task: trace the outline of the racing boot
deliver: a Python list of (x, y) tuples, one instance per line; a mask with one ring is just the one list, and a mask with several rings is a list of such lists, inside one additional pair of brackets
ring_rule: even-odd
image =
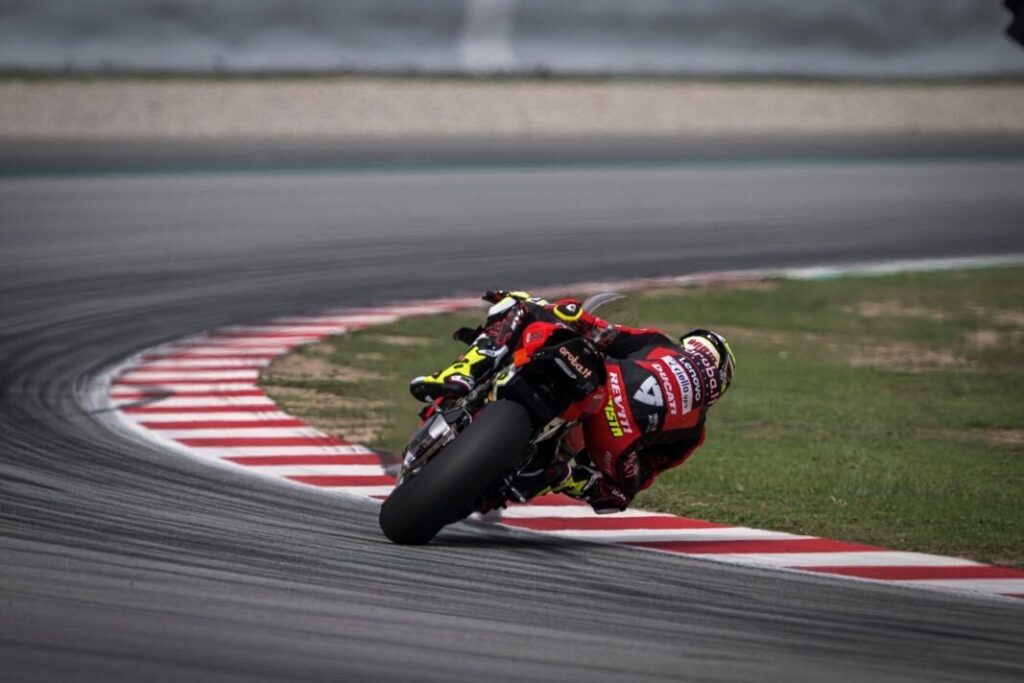
[(423, 402), (431, 402), (439, 398), (454, 400), (463, 397), (473, 390), (479, 380), (489, 372), (507, 351), (507, 347), (496, 348), (491, 340), (485, 337), (478, 340), (461, 356), (447, 368), (429, 375), (416, 377), (410, 383), (410, 392), (414, 398)]
[(563, 493), (577, 499), (587, 499), (589, 492), (604, 478), (600, 472), (592, 468), (581, 465), (570, 465), (567, 474), (562, 480), (551, 485), (550, 493)]
[(571, 465), (565, 462), (560, 462), (545, 468), (523, 473), (513, 482), (514, 489), (523, 499), (519, 502), (524, 502), (537, 496), (552, 493), (564, 493), (575, 498), (586, 499), (588, 491), (603, 477), (598, 471), (581, 465)]
[(542, 470), (522, 474), (514, 483), (515, 490), (522, 496), (523, 502), (537, 496), (552, 493), (561, 493), (588, 503), (598, 515), (624, 511), (633, 499), (616, 486), (607, 481), (599, 470), (578, 464), (558, 463)]

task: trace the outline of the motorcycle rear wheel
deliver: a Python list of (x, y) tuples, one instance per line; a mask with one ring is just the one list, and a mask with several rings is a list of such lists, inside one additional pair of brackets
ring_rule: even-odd
[(396, 544), (422, 545), (428, 543), (443, 527), (464, 517), (485, 488), (503, 474), (516, 468), (533, 433), (533, 429), (526, 409), (512, 401), (498, 400), (484, 408), (469, 426), (426, 465), (396, 488), (382, 505), (378, 522), (385, 535)]

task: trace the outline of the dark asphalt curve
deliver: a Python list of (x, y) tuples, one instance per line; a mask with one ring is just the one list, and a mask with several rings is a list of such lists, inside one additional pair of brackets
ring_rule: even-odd
[(1014, 601), (962, 597), (734, 567), (657, 554), (458, 526), (424, 549), (390, 546), (376, 529), (376, 505), (273, 484), (202, 465), (111, 432), (83, 408), (79, 395), (98, 371), (138, 349), (213, 326), (259, 320), (272, 315), (511, 286), (731, 268), (1024, 252), (1024, 161), (951, 163), (735, 163), (623, 168), (386, 172), (193, 173), (177, 175), (7, 178), (0, 181), (0, 675), (3, 681), (98, 680), (779, 681), (1020, 681), (1024, 676), (1024, 609)]

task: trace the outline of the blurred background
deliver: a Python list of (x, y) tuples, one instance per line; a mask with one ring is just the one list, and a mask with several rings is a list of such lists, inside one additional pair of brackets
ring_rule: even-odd
[(536, 139), (809, 135), (999, 133), (1024, 131), (1020, 110), (1024, 52), (1006, 33), (1013, 17), (1008, 6), (994, 0), (823, 0), (809, 4), (795, 0), (570, 0), (554, 3), (531, 0), (356, 0), (340, 3), (323, 0), (103, 0), (99, 2), (4, 0), (0, 12), (0, 134), (2, 141), (251, 138), (367, 141), (402, 138)]

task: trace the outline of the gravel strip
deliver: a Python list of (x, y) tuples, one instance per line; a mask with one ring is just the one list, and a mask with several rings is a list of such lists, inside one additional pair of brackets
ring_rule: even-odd
[(494, 136), (529, 138), (654, 135), (715, 136), (738, 134), (811, 134), (815, 135), (1024, 131), (1024, 82), (941, 84), (878, 84), (765, 82), (508, 80), (440, 80), (340, 77), (300, 79), (171, 79), (27, 80), (12, 78), (0, 82), (0, 140), (171, 140), (241, 138), (288, 139)]

